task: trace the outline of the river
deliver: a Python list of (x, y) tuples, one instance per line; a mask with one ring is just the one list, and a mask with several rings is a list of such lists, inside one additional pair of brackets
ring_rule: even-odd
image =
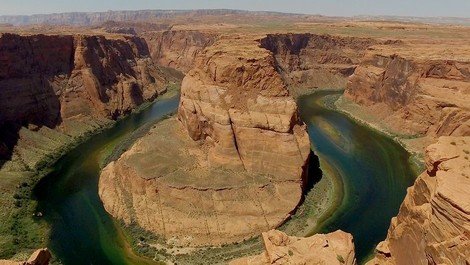
[(125, 140), (134, 132), (141, 127), (155, 122), (176, 111), (179, 100), (179, 95), (170, 98), (159, 100), (139, 113), (131, 114), (118, 122), (111, 128), (91, 138), (74, 149), (60, 159), (55, 165), (53, 171), (39, 182), (35, 188), (35, 194), (39, 202), (38, 211), (42, 212), (45, 220), (51, 225), (51, 232), (48, 246), (56, 257), (65, 265), (77, 265), (136, 264), (155, 264), (150, 260), (135, 256), (130, 249), (123, 233), (117, 224), (105, 210), (98, 195), (98, 180), (100, 172), (100, 162), (121, 142)]
[[(307, 124), (314, 152), (324, 161), (333, 166), (343, 186), (343, 191), (336, 209), (330, 215), (325, 217), (317, 230), (321, 232), (329, 232), (339, 228), (353, 234), (359, 261), (363, 261), (379, 241), (384, 239), (392, 216), (396, 215), (406, 192), (406, 188), (412, 184), (415, 175), (409, 162), (409, 154), (399, 145), (388, 138), (354, 122), (345, 115), (322, 106), (321, 100), (331, 92), (301, 97), (299, 103), (302, 118)], [(176, 111), (179, 96), (160, 100), (138, 113), (132, 114), (117, 122), (115, 126), (91, 138), (74, 149), (60, 159), (55, 165), (52, 172), (40, 181), (35, 188), (35, 194), (39, 203), (38, 209), (51, 227), (48, 246), (56, 258), (66, 265), (107, 264), (154, 264), (151, 260), (139, 257), (133, 254), (123, 232), (112, 218), (104, 209), (98, 195), (98, 180), (101, 162), (121, 143), (127, 139), (138, 129), (153, 123)]]
[[(313, 152), (318, 156), (320, 160), (332, 167), (334, 172), (325, 172), (328, 174), (340, 178), (338, 182), (342, 184), (342, 194), (335, 194), (340, 197), (339, 203), (329, 216), (324, 217), (315, 232), (327, 233), (339, 229), (353, 234), (356, 250), (356, 254), (359, 264), (363, 263), (372, 254), (373, 250), (378, 243), (385, 239), (392, 217), (397, 215), (400, 206), (406, 194), (406, 188), (412, 185), (416, 176), (415, 168), (410, 160), (410, 154), (400, 145), (391, 139), (354, 121), (344, 114), (326, 107), (325, 101), (331, 105), (335, 98), (339, 97), (341, 93), (325, 91), (310, 95), (301, 97), (298, 102), (302, 120), (307, 124)], [(322, 166), (320, 161), (320, 167), (325, 170)]]

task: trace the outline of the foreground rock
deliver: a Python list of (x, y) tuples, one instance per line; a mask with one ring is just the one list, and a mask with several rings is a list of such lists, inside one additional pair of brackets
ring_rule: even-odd
[(330, 265), (341, 264), (351, 265), (356, 264), (354, 249), (353, 239), (351, 235), (340, 230), (329, 234), (317, 234), (307, 238), (291, 237), (282, 232), (275, 230), (262, 233), (263, 242), (266, 250), (261, 254), (257, 256), (241, 258), (230, 262), (230, 265), (247, 265), (290, 264), (326, 264)]
[(296, 208), (302, 197), (310, 149), (308, 137), (305, 127), (299, 119), (295, 101), (288, 94), (287, 89), (275, 68), (274, 59), (269, 51), (258, 47), (260, 43), (250, 38), (231, 38), (218, 42), (204, 51), (195, 68), (189, 72), (183, 81), (178, 116), (181, 122), (171, 119), (159, 124), (146, 136), (140, 140), (116, 162), (110, 164), (104, 169), (100, 178), (99, 193), (107, 212), (129, 224), (134, 223), (165, 237), (169, 243), (180, 245), (215, 245), (242, 240), (276, 227), (283, 223)]
[(437, 143), (428, 147), (426, 151), (426, 162), (427, 170), (419, 176), (414, 185), (409, 189), (406, 197), (401, 206), (398, 216), (392, 220), (386, 240), (378, 245), (376, 258), (368, 263), (369, 265), (378, 264), (470, 264), (470, 192), (470, 137), (441, 137)]
[(43, 248), (45, 249), (39, 249), (35, 251), (27, 261), (23, 262), (18, 262), (6, 260), (0, 260), (0, 265), (48, 265), (51, 259), (51, 254), (47, 248)]

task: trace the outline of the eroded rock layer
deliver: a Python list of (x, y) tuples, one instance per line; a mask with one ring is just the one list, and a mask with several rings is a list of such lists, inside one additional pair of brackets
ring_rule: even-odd
[(418, 177), (414, 185), (409, 188), (405, 199), (400, 208), (398, 216), (393, 218), (388, 233), (387, 239), (379, 244), (377, 248), (378, 253), (376, 258), (367, 264), (375, 264), (470, 264), (470, 195), (468, 191), (470, 187), (470, 137), (440, 137), (438, 143), (429, 146), (426, 151), (426, 171)]
[(451, 135), (456, 136), (470, 136), (470, 65), (468, 61), (445, 60), (426, 58), (431, 56), (424, 51), (422, 56), (411, 57), (406, 55), (391, 54), (372, 51), (368, 53), (349, 80), (345, 94), (346, 97), (363, 106), (365, 110), (379, 116), (396, 132), (401, 134), (422, 135), (428, 135), (434, 137)]
[(275, 56), (277, 65), (286, 83), (293, 88), (344, 88), (348, 77), (353, 73), (360, 60), (364, 55), (367, 48), (379, 42), (375, 40), (364, 38), (342, 37), (326, 35), (306, 34), (270, 34), (261, 40), (261, 46), (271, 51)]
[[(30, 141), (32, 145), (40, 145), (43, 138), (67, 142), (67, 138), (81, 134), (89, 129), (106, 123), (105, 119), (114, 119), (146, 101), (152, 100), (160, 93), (164, 92), (166, 80), (163, 75), (151, 60), (148, 48), (144, 40), (136, 37), (68, 35), (33, 35), (23, 36), (12, 34), (1, 34), (0, 40), (0, 126), (8, 129), (2, 130), (0, 147), (4, 159), (10, 157), (19, 137)], [(23, 125), (31, 132), (18, 132)], [(23, 159), (29, 163), (37, 159)], [(51, 137), (56, 132), (63, 135)], [(36, 136), (30, 137), (34, 132), (38, 132)], [(22, 133), (27, 136), (20, 137)]]
[(148, 43), (151, 56), (156, 63), (163, 66), (174, 68), (186, 73), (194, 67), (196, 57), (207, 47), (213, 44), (217, 38), (217, 34), (199, 31), (183, 30), (166, 30), (168, 31), (154, 32), (148, 32), (141, 35), (146, 41)]
[(259, 255), (251, 257), (246, 257), (231, 261), (229, 265), (263, 265), (274, 264), (278, 265), (283, 264), (318, 264), (339, 265), (343, 264), (350, 265), (356, 264), (354, 249), (353, 239), (351, 235), (340, 230), (327, 234), (317, 234), (306, 238), (302, 238), (289, 236), (282, 232), (276, 230), (272, 230), (262, 234), (265, 251)]
[(100, 178), (100, 196), (107, 211), (128, 223), (135, 223), (165, 237), (169, 244), (214, 245), (239, 241), (276, 227), (283, 223), (296, 208), (302, 197), (307, 164), (311, 149), (304, 124), (299, 120), (296, 103), (289, 95), (286, 87), (275, 68), (274, 59), (268, 50), (258, 47), (259, 42), (250, 38), (227, 38), (206, 49), (198, 59), (195, 68), (188, 72), (182, 83), (181, 96), (178, 114), (179, 121), (173, 119), (160, 123), (146, 136), (140, 140), (116, 162), (110, 164), (104, 169)]

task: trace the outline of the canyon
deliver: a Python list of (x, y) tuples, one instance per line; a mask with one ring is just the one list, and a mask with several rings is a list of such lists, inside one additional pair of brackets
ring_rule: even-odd
[[(157, 31), (147, 30), (148, 26), (139, 25), (127, 34), (106, 32), (104, 28), (72, 29), (76, 34), (58, 34), (55, 27), (47, 34), (28, 33), (12, 34), (10, 25), (0, 36), (0, 134), (1, 178), (9, 180), (8, 185), (0, 187), (10, 195), (0, 197), (2, 205), (10, 205), (11, 213), (18, 210), (11, 190), (20, 189), (23, 182), (66, 152), (74, 143), (113, 124), (117, 120), (159, 97), (183, 77), (177, 115), (155, 124), (102, 170), (99, 180), (98, 192), (106, 211), (126, 225), (135, 225), (162, 237), (168, 245), (180, 247), (220, 246), (244, 241), (261, 234), (265, 253), (236, 260), (231, 264), (272, 264), (325, 262), (329, 264), (356, 264), (351, 235), (340, 231), (308, 237), (289, 237), (285, 233), (273, 230), (291, 219), (302, 202), (309, 183), (308, 168), (312, 154), (305, 124), (300, 118), (296, 97), (326, 88), (346, 91), (334, 105), (341, 111), (393, 137), (425, 161), (426, 169), (409, 189), (397, 216), (392, 219), (386, 240), (378, 245), (376, 257), (367, 264), (468, 264), (469, 216), (465, 187), (469, 185), (470, 117), (470, 60), (464, 40), (470, 33), (466, 28), (405, 24), (361, 22), (309, 23), (296, 21), (289, 29), (233, 24), (163, 25)], [(23, 214), (37, 213), (28, 208)]]
[(137, 106), (147, 101), (151, 101), (164, 92), (168, 81), (161, 69), (152, 62), (147, 45), (143, 39), (136, 37), (107, 38), (103, 36), (61, 35), (39, 35), (23, 36), (3, 33), (0, 37), (1, 55), (1, 66), (0, 81), (2, 88), (0, 92), (0, 104), (2, 108), (0, 119), (2, 126), (1, 159), (13, 161), (2, 166), (11, 167), (15, 170), (40, 168), (42, 161), (55, 152), (59, 152), (63, 145), (93, 130), (106, 126), (111, 120), (128, 113)]
[[(300, 202), (306, 179), (306, 173), (310, 150), (310, 146), (305, 127), (299, 118), (295, 101), (289, 97), (287, 89), (274, 67), (274, 59), (267, 51), (256, 46), (256, 41), (242, 38), (228, 38), (215, 42), (198, 57), (193, 69), (188, 72), (182, 82), (180, 104), (178, 110), (178, 121), (171, 119), (160, 124), (153, 129), (118, 160), (105, 167), (100, 178), (100, 195), (107, 211), (128, 223), (136, 222), (143, 227), (165, 237), (177, 245), (218, 245), (248, 239), (262, 231), (277, 227), (285, 221)], [(166, 161), (155, 167), (152, 161)], [(170, 132), (168, 136), (161, 136), (165, 131)]]

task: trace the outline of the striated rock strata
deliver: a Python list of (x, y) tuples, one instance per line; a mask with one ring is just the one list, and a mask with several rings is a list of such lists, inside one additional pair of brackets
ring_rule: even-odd
[(285, 85), (275, 68), (274, 58), (270, 52), (258, 46), (258, 42), (250, 38), (234, 38), (220, 40), (204, 51), (198, 59), (195, 68), (188, 72), (183, 81), (178, 115), (179, 121), (171, 119), (159, 124), (146, 136), (139, 141), (117, 161), (106, 166), (100, 178), (99, 193), (107, 211), (128, 223), (135, 223), (165, 237), (170, 244), (215, 245), (242, 240), (276, 227), (283, 223), (295, 209), (302, 197), (310, 146), (305, 127), (299, 119), (295, 101), (289, 96)]
[(291, 237), (282, 232), (276, 230), (272, 230), (262, 234), (265, 250), (261, 255), (250, 257), (246, 257), (234, 260), (229, 263), (231, 265), (247, 265), (290, 264), (318, 264), (339, 265), (343, 264), (350, 265), (356, 264), (354, 249), (353, 239), (351, 235), (340, 230), (327, 234), (317, 234), (307, 238)]
[(309, 89), (314, 88), (345, 88), (347, 79), (354, 71), (360, 60), (364, 55), (368, 47), (379, 42), (368, 38), (342, 37), (326, 35), (306, 34), (270, 34), (261, 40), (261, 46), (271, 51), (275, 56), (277, 65), (285, 81), (292, 89), (299, 88)]
[(148, 43), (151, 56), (156, 63), (163, 66), (174, 68), (186, 73), (194, 67), (196, 57), (201, 54), (204, 49), (214, 43), (217, 37), (217, 33), (211, 33), (198, 31), (182, 30), (166, 30), (168, 31), (154, 32), (148, 32), (141, 35), (146, 41)]
[(114, 119), (146, 101), (152, 100), (160, 93), (164, 92), (166, 80), (161, 72), (151, 61), (148, 47), (143, 39), (135, 37), (114, 37), (75, 35), (35, 35), (23, 36), (12, 34), (1, 34), (0, 39), (0, 124), (4, 128), (0, 134), (0, 151), (3, 159), (10, 158), (19, 137), (24, 140), (24, 146), (17, 146), (15, 153), (33, 168), (38, 159), (32, 156), (30, 150), (43, 151), (43, 141), (61, 142), (69, 142), (70, 138), (82, 134), (91, 128), (102, 126), (110, 119)]
[(373, 51), (369, 52), (349, 80), (345, 94), (347, 98), (352, 100), (365, 108), (365, 110), (376, 115), (394, 131), (400, 134), (427, 135), (434, 137), (451, 135), (456, 136), (470, 136), (470, 63), (466, 60), (461, 61), (440, 59), (432, 59), (423, 49), (423, 56), (412, 55), (388, 54), (391, 52)]
[(414, 185), (408, 189), (407, 195), (400, 208), (398, 216), (392, 219), (386, 240), (378, 245), (376, 258), (367, 264), (449, 264), (470, 264), (470, 195), (468, 191), (470, 187), (470, 137), (440, 137), (438, 143), (429, 146), (426, 151), (426, 171), (418, 177)]

